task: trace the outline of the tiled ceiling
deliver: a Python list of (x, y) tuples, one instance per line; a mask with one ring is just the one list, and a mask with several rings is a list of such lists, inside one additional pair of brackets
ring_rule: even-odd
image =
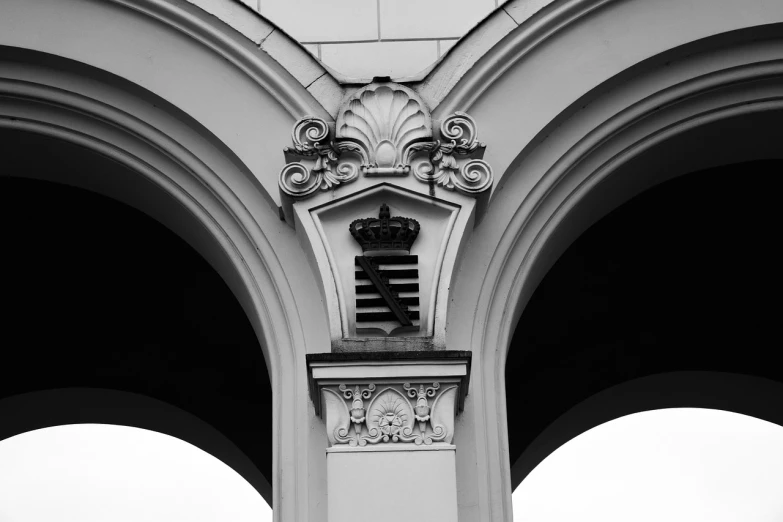
[(413, 76), (425, 69), (451, 48), (457, 40), (495, 9), (503, 0), (241, 0), (280, 27), (303, 45), (327, 66), (346, 77), (364, 79), (379, 76), (390, 76), (397, 79)]

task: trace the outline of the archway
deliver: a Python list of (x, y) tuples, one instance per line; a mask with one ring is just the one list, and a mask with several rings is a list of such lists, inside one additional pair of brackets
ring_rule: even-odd
[[(781, 161), (758, 161), (723, 166), (689, 174), (651, 188), (600, 220), (573, 243), (548, 272), (526, 306), (512, 340), (506, 365), (506, 391), (512, 483), (514, 487), (553, 449), (583, 431), (617, 417), (643, 410), (670, 407), (709, 407), (747, 414), (782, 424), (779, 412), (783, 399), (783, 375), (780, 371), (781, 354), (771, 348), (779, 307), (770, 296), (779, 295), (783, 282), (777, 269), (781, 261), (775, 239), (780, 219), (775, 211)], [(741, 245), (728, 240), (742, 237)]]
[(186, 440), (223, 460), (248, 480), (271, 503), (273, 468), (272, 390), (264, 354), (249, 318), (219, 274), (184, 240), (142, 212), (94, 192), (45, 180), (54, 179), (72, 182), (87, 178), (108, 185), (114, 177), (133, 175), (115, 161), (63, 141), (24, 132), (1, 130), (4, 176), (0, 178), (0, 213), (5, 224), (3, 238), (3, 345), (11, 352), (0, 376), (0, 409), (5, 411), (2, 434), (4, 438), (45, 426), (74, 423), (111, 423), (152, 429)]
[[(319, 435), (299, 428), (310, 421), (303, 353), (329, 344), (322, 304), (309, 298), (318, 286), (291, 228), (280, 220), (277, 208), (257, 181), (258, 172), (251, 171), (229, 144), (222, 142), (214, 130), (183, 111), (181, 104), (169, 101), (133, 81), (75, 60), (28, 50), (21, 46), (0, 48), (3, 73), (0, 83), (0, 128), (4, 134), (3, 153), (9, 157), (20, 135), (41, 145), (29, 148), (35, 152), (15, 162), (23, 167), (36, 161), (47, 149), (67, 148), (71, 168), (39, 169), (26, 168), (14, 174), (4, 168), (2, 174), (38, 178), (85, 189), (131, 205), (171, 230), (204, 258), (228, 287), (251, 324), (268, 369), (274, 405), (247, 413), (272, 424), (274, 488), (253, 463), (259, 489), (275, 508), (275, 517), (286, 518), (307, 509), (308, 474), (304, 471), (310, 442)], [(254, 95), (257, 102), (274, 105), (255, 113), (255, 123), (274, 133), (276, 124), (285, 125), (287, 133), (291, 122), (276, 119), (276, 102)], [(83, 18), (73, 28), (94, 23), (90, 17)], [(250, 133), (241, 137), (253, 143), (261, 135)], [(106, 169), (86, 169), (100, 159)], [(161, 25), (157, 29), (180, 31), (181, 27)], [(124, 17), (111, 18), (111, 24), (123, 25)], [(140, 19), (154, 23), (148, 12)], [(125, 9), (122, 14), (135, 16), (133, 10)], [(211, 56), (209, 48), (196, 46)], [(308, 319), (304, 325), (300, 318), (303, 313)], [(164, 78), (152, 72), (153, 80)]]
[[(621, 70), (567, 105), (552, 104), (553, 116), (527, 134), (517, 120), (502, 117), (512, 127), (504, 137), (522, 140), (526, 145), (505, 151), (514, 159), (498, 184), (487, 212), (475, 232), (462, 260), (449, 318), (449, 341), (453, 347), (469, 346), (482, 357), (473, 367), (470, 401), (465, 408), (485, 430), (476, 430), (476, 454), (462, 454), (463, 466), (478, 460), (482, 473), (466, 478), (478, 484), (479, 494), (470, 500), (486, 506), (483, 516), (504, 521), (510, 516), (511, 475), (504, 385), (508, 347), (518, 322), (540, 281), (571, 243), (593, 223), (634, 196), (665, 180), (700, 170), (749, 161), (781, 158), (779, 139), (781, 86), (779, 26), (775, 25), (717, 34), (667, 51)], [(724, 203), (730, 210), (742, 203), (733, 197)], [(534, 74), (526, 60), (515, 69)], [(551, 102), (552, 97), (531, 98), (537, 105)], [(735, 188), (748, 182), (742, 177), (731, 180)], [(727, 241), (739, 245), (742, 235), (729, 237)], [(554, 59), (532, 65), (566, 63)], [(626, 30), (620, 18), (609, 21)], [(543, 107), (530, 110), (536, 116), (542, 116)], [(479, 103), (489, 106), (491, 96)]]

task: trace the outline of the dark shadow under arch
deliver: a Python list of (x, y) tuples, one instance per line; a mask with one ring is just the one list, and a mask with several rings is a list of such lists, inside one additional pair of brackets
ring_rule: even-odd
[(239, 474), (259, 491), (266, 489), (266, 479), (253, 461), (229, 439), (222, 433), (206, 422), (182, 409), (144, 395), (108, 389), (90, 388), (62, 388), (26, 393), (0, 399), (0, 418), (5, 419), (0, 425), (0, 441), (35, 430), (51, 427), (78, 424), (102, 424), (126, 426), (153, 431), (171, 436), (191, 444), (219, 459)]
[[(712, 375), (731, 373), (735, 379), (756, 379), (783, 384), (783, 357), (779, 345), (780, 292), (783, 288), (781, 271), (779, 199), (783, 161), (759, 161), (721, 167), (694, 173), (663, 183), (629, 201), (591, 227), (571, 245), (541, 282), (523, 312), (511, 343), (506, 368), (506, 391), (513, 488), (556, 447), (587, 429), (618, 416), (654, 408), (691, 406), (726, 409), (780, 423), (782, 418), (750, 408), (762, 395), (747, 395), (754, 399), (732, 401), (722, 400), (744, 392), (728, 385), (724, 394), (718, 384), (699, 401), (698, 386), (653, 386), (646, 396), (657, 400), (626, 397), (629, 404), (613, 409), (594, 398), (613, 390), (630, 390), (628, 383), (674, 372), (708, 372)], [(772, 409), (783, 407), (783, 393), (769, 395)], [(581, 411), (576, 417), (566, 412)]]
[[(0, 398), (34, 397), (37, 392), (49, 394), (45, 404), (58, 404), (51, 396), (59, 394), (67, 415), (50, 406), (41, 406), (45, 413), (35, 426), (44, 428), (48, 417), (52, 423), (105, 422), (154, 429), (193, 443), (229, 464), (244, 477), (271, 503), (272, 474), (272, 394), (264, 355), (245, 312), (217, 272), (183, 240), (147, 215), (115, 200), (74, 187), (29, 178), (72, 178), (86, 175), (104, 176), (123, 167), (104, 157), (60, 141), (16, 132), (0, 132), (3, 163), (0, 185), (2, 324), (0, 343), (4, 352), (4, 364), (0, 366)], [(4, 417), (2, 437), (27, 431), (23, 419)], [(129, 406), (127, 397), (136, 395), (149, 399), (143, 408)], [(205, 429), (187, 436), (182, 430), (200, 423), (215, 431)], [(199, 421), (178, 427), (171, 420), (191, 418)], [(82, 405), (64, 398), (85, 398)], [(222, 436), (227, 447), (214, 443)], [(106, 390), (103, 400), (95, 390)]]

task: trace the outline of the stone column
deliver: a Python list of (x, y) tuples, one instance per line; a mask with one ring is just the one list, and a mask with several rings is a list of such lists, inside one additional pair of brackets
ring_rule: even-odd
[(467, 391), (470, 368), (470, 352), (437, 351), (433, 352), (380, 352), (313, 354), (308, 356), (311, 395), (317, 412), (325, 421), (329, 446), (326, 452), (327, 466), (328, 522), (399, 522), (400, 518), (413, 517), (430, 522), (454, 522), (458, 519), (454, 432), (454, 417), (461, 411)]

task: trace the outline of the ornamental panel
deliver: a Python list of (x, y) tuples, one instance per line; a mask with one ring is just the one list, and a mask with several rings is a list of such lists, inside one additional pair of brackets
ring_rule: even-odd
[(332, 351), (413, 350), (445, 350), (445, 324), (454, 268), (461, 249), (471, 234), (474, 222), (484, 209), (493, 180), (491, 167), (483, 160), (485, 145), (478, 141), (478, 125), (469, 115), (459, 112), (433, 123), (428, 107), (412, 89), (390, 82), (377, 82), (359, 89), (345, 100), (334, 124), (310, 115), (298, 121), (292, 131), (292, 146), (285, 149), (286, 162), (279, 179), (283, 217), (297, 229), (299, 238), (323, 283), (322, 297), (330, 322)]
[(450, 445), (453, 441), (455, 416), (461, 411), (468, 384), (470, 360), (469, 352), (445, 352), (439, 352), (440, 357), (406, 356), (404, 352), (390, 353), (385, 357), (354, 358), (347, 354), (315, 354), (308, 356), (311, 392), (318, 414), (325, 419), (327, 435), (330, 446), (367, 447), (411, 444), (417, 446)]

